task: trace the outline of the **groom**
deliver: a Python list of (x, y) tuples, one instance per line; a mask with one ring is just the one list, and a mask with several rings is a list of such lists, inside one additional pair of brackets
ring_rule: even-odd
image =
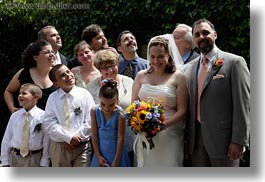
[[(201, 53), (201, 56), (195, 59), (185, 71), (187, 75), (190, 98), (190, 107), (189, 120), (187, 123), (187, 131), (189, 144), (189, 148), (192, 160), (192, 166), (199, 167), (239, 167), (239, 158), (242, 158), (245, 148), (249, 146), (250, 117), (250, 73), (243, 57), (222, 51), (214, 44), (217, 36), (214, 26), (211, 22), (205, 19), (195, 21), (192, 30), (194, 42)], [(204, 72), (206, 76), (203, 80), (200, 72)], [(202, 86), (201, 90), (197, 89)]]

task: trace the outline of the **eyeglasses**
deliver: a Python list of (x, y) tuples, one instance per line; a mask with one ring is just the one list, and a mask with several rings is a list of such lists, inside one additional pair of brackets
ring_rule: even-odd
[(45, 50), (43, 51), (39, 51), (42, 52), (44, 54), (54, 54), (55, 55), (56, 54), (55, 51), (51, 50)]
[(113, 69), (118, 65), (114, 64), (116, 65), (112, 65), (104, 67), (100, 67), (100, 70), (104, 71), (108, 71), (110, 69), (114, 70)]

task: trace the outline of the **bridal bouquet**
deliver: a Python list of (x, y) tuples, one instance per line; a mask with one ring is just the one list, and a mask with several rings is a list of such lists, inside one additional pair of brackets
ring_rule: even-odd
[(149, 98), (148, 101), (138, 101), (140, 100), (135, 101), (129, 106), (125, 109), (125, 114), (128, 124), (132, 129), (134, 133), (138, 135), (135, 142), (134, 147), (136, 143), (137, 142), (141, 142), (143, 146), (144, 149), (151, 149), (155, 147), (154, 142), (153, 144), (152, 138), (160, 131), (165, 127), (164, 123), (165, 118), (163, 106), (161, 104), (157, 104), (153, 98)]

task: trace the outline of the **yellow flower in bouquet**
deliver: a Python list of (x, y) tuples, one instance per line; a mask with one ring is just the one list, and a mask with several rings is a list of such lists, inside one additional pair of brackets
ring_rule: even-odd
[(147, 112), (146, 110), (142, 110), (136, 113), (136, 117), (140, 124), (144, 124), (145, 120), (146, 120), (146, 116)]
[(133, 127), (135, 131), (141, 131), (142, 126), (140, 125), (143, 123), (139, 123), (139, 122), (135, 116), (133, 116), (132, 118), (131, 116), (130, 126), (132, 126)]
[[(153, 137), (160, 131), (164, 128), (164, 123), (163, 123), (165, 119), (163, 106), (161, 104), (155, 103), (155, 99), (151, 98), (147, 101), (140, 101), (138, 100), (134, 102), (129, 106), (126, 109), (124, 113), (126, 117), (128, 124), (132, 129), (135, 134), (144, 133), (145, 138), (146, 138), (149, 143), (150, 149), (154, 148), (155, 146), (152, 140)], [(143, 147), (146, 148), (147, 146), (145, 142), (141, 142), (143, 143)]]

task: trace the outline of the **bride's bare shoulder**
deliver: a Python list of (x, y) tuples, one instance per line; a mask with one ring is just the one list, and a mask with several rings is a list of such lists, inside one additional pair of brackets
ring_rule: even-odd
[(137, 74), (136, 76), (138, 77), (142, 77), (141, 78), (145, 76), (147, 74), (147, 70), (140, 70)]
[(178, 70), (176, 70), (173, 75), (174, 79), (176, 82), (176, 83), (186, 81), (186, 76), (182, 71)]
[(184, 72), (178, 69), (174, 72), (174, 76), (179, 77), (185, 76)]

